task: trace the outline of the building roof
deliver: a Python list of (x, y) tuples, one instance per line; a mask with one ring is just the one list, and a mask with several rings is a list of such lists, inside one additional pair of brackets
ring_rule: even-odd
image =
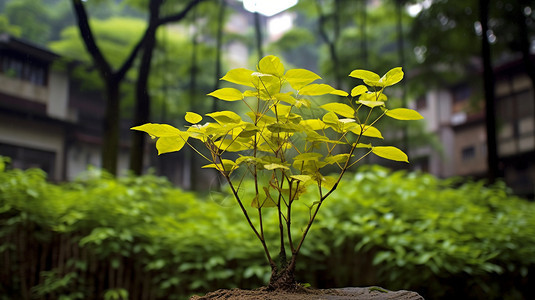
[(0, 33), (0, 50), (6, 49), (26, 54), (33, 57), (49, 62), (54, 60), (60, 57), (59, 55), (43, 47), (26, 40), (14, 37), (10, 35), (5, 33)]

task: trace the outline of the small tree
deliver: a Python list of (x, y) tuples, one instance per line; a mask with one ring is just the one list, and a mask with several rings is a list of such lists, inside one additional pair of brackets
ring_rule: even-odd
[[(388, 109), (385, 105), (387, 98), (383, 92), (385, 88), (401, 81), (403, 77), (402, 68), (394, 68), (382, 77), (372, 72), (364, 70), (353, 70), (349, 76), (363, 80), (364, 85), (358, 85), (348, 93), (325, 84), (312, 83), (320, 78), (316, 73), (303, 69), (293, 69), (286, 71), (278, 57), (268, 56), (260, 60), (256, 71), (241, 68), (231, 70), (222, 79), (248, 88), (243, 92), (234, 88), (220, 88), (208, 95), (224, 101), (241, 101), (245, 106), (249, 120), (245, 120), (233, 111), (217, 111), (206, 115), (216, 122), (199, 124), (204, 117), (189, 111), (184, 118), (192, 124), (185, 132), (166, 124), (145, 124), (131, 129), (147, 132), (152, 138), (158, 138), (156, 144), (159, 154), (177, 151), (188, 145), (209, 163), (202, 168), (214, 168), (225, 178), (246, 220), (263, 247), (272, 271), (269, 289), (294, 289), (298, 286), (294, 278), (296, 261), (304, 241), (323, 203), (336, 189), (346, 171), (371, 153), (390, 160), (408, 162), (407, 155), (394, 146), (374, 146), (370, 143), (364, 143), (364, 139), (382, 138), (381, 132), (374, 126), (384, 115), (399, 120), (414, 120), (423, 118), (418, 112), (407, 108)], [(275, 209), (277, 213), (280, 239), (279, 253), (277, 259), (272, 255), (266, 242), (263, 218), (267, 209)], [(308, 204), (310, 216), (302, 225), (302, 231), (296, 233), (293, 229), (292, 207), (302, 194), (314, 190), (317, 194), (316, 201)], [(315, 110), (311, 108), (311, 102), (302, 96), (330, 95), (334, 98), (344, 97), (347, 103), (335, 100), (324, 104)], [(250, 175), (254, 181), (255, 194), (253, 199), (245, 199), (238, 193), (245, 175)], [(207, 154), (195, 148), (187, 141), (191, 138), (199, 140), (206, 146)], [(253, 219), (245, 206), (250, 203), (259, 219)], [(336, 166), (337, 176), (327, 176), (325, 170), (333, 171)], [(318, 111), (322, 118), (314, 116)], [(242, 170), (241, 176), (233, 176)]]

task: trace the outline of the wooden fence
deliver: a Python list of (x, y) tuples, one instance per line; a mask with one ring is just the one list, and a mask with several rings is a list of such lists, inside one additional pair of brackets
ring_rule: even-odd
[(60, 294), (71, 294), (74, 299), (88, 299), (86, 295), (92, 295), (91, 299), (105, 299), (105, 293), (114, 290), (123, 289), (128, 292), (128, 299), (157, 299), (157, 289), (152, 279), (156, 274), (146, 271), (143, 265), (134, 257), (123, 257), (115, 254), (110, 257), (100, 257), (92, 251), (90, 246), (81, 247), (78, 242), (85, 235), (81, 233), (71, 233), (61, 234), (40, 228), (34, 223), (29, 223), (1, 228), (4, 232), (0, 236), (0, 299), (57, 299)]

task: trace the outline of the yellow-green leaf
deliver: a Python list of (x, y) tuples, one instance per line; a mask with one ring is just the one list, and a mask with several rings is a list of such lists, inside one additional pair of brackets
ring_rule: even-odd
[(335, 89), (335, 90), (329, 93), (330, 94), (336, 95), (344, 97), (347, 97), (349, 94), (346, 92), (342, 90), (339, 90)]
[(355, 87), (354, 87), (351, 92), (351, 96), (354, 97), (362, 94), (367, 92), (368, 90), (368, 88), (364, 85), (359, 85)]
[(380, 76), (377, 74), (373, 72), (365, 70), (359, 69), (352, 71), (349, 76), (361, 79), (365, 81), (376, 82), (380, 80)]
[(279, 93), (274, 95), (274, 98), (280, 101), (286, 102), (287, 103), (291, 105), (293, 105), (298, 101), (292, 95), (291, 97), (291, 92), (287, 92), (289, 93)]
[(254, 71), (242, 68), (236, 68), (238, 69), (233, 69), (227, 72), (227, 74), (220, 79), (223, 80), (234, 83), (251, 87), (254, 87), (254, 84), (253, 84), (251, 75)]
[(387, 110), (385, 114), (390, 117), (395, 119), (402, 120), (416, 120), (423, 119), (423, 115), (422, 117), (421, 114), (414, 110), (405, 108), (396, 108), (398, 109)]
[(298, 90), (318, 79), (321, 79), (321, 77), (314, 73), (308, 70), (304, 69), (291, 69), (286, 72), (285, 77), (286, 80), (290, 85), (293, 89)]
[(279, 58), (275, 56), (271, 55), (268, 55), (260, 60), (258, 67), (259, 72), (268, 74), (273, 75), (280, 78), (284, 75), (284, 67)]
[(359, 124), (352, 123), (347, 125), (346, 129), (358, 135), (360, 135), (377, 138), (383, 139), (381, 132), (376, 128), (372, 126), (366, 125), (361, 127)]
[(366, 101), (385, 101), (388, 99), (386, 95), (380, 91), (378, 92), (367, 92), (360, 95), (359, 100)]
[(271, 163), (272, 164), (268, 164), (264, 165), (264, 168), (268, 170), (281, 169), (289, 169), (289, 167), (281, 164)]
[(159, 137), (157, 141), (156, 142), (156, 147), (158, 151), (158, 155), (165, 153), (173, 152), (181, 150), (184, 146), (187, 140), (189, 135), (185, 132), (181, 132), (178, 136), (169, 136)]
[(326, 125), (325, 124), (324, 122), (318, 119), (310, 119), (306, 120), (303, 120), (298, 124), (308, 129), (316, 131), (316, 130), (320, 130), (324, 129)]
[(328, 103), (324, 105), (320, 106), (322, 108), (328, 111), (330, 111), (347, 118), (353, 118), (355, 113), (354, 109), (350, 106), (346, 104), (333, 102), (334, 103)]
[(308, 175), (292, 175), (294, 176), (290, 176), (290, 178), (300, 181), (305, 182), (305, 183), (313, 179), (312, 176)]
[(234, 101), (243, 100), (244, 96), (243, 96), (242, 92), (234, 88), (222, 88), (207, 94), (210, 96), (212, 96), (221, 100), (228, 101)]
[(196, 113), (192, 112), (187, 112), (185, 116), (185, 120), (190, 123), (195, 124), (199, 123), (202, 119), (202, 116)]
[(348, 160), (349, 156), (349, 154), (347, 153), (342, 153), (344, 154), (339, 154), (332, 156), (330, 156), (326, 157), (324, 161), (329, 164), (333, 164), (336, 163), (340, 164), (344, 163)]
[(212, 118), (218, 122), (220, 124), (236, 123), (240, 123), (242, 121), (241, 117), (237, 114), (231, 111), (217, 111), (219, 112), (215, 112), (207, 114), (206, 115)]
[(379, 106), (384, 106), (384, 102), (382, 101), (371, 101), (359, 100), (357, 102), (362, 104), (366, 106), (371, 108)]
[(170, 125), (166, 124), (147, 123), (139, 126), (132, 127), (131, 129), (134, 130), (142, 131), (147, 133), (152, 137), (167, 137), (178, 136), (182, 133), (181, 132), (180, 130)]
[(257, 208), (276, 207), (277, 205), (270, 195), (268, 187), (263, 187), (264, 193), (265, 191), (265, 197), (260, 198), (259, 200), (259, 195), (255, 196), (251, 204), (252, 207)]
[(311, 84), (306, 86), (299, 90), (299, 94), (304, 95), (308, 95), (312, 96), (323, 95), (328, 94), (335, 90), (334, 88), (327, 84)]
[(407, 155), (401, 150), (395, 147), (391, 146), (375, 146), (377, 147), (372, 147), (372, 152), (378, 156), (382, 157), (383, 158), (396, 161), (409, 162), (408, 159)]
[(403, 79), (404, 74), (401, 67), (397, 67), (390, 70), (382, 77), (380, 81), (383, 85), (384, 86), (389, 86), (393, 85), (397, 83)]
[(339, 124), (339, 119), (334, 112), (329, 111), (329, 112), (324, 115), (322, 119), (323, 122), (328, 125), (334, 126), (338, 126)]
[(214, 163), (202, 166), (201, 168), (214, 168), (221, 172), (231, 172), (239, 167), (234, 161), (228, 159), (224, 159), (219, 163)]

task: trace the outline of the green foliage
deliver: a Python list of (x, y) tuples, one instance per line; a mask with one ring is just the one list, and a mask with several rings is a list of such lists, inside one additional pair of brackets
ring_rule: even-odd
[[(335, 285), (350, 285), (346, 278), (357, 278), (366, 284), (381, 284), (391, 289), (410, 289), (419, 291), (426, 299), (450, 298), (455, 296), (476, 299), (528, 298), (529, 282), (533, 282), (535, 260), (531, 254), (535, 249), (535, 205), (522, 199), (511, 196), (503, 182), (487, 188), (483, 182), (470, 182), (459, 178), (440, 180), (428, 174), (408, 173), (401, 171), (393, 173), (380, 167), (366, 167), (342, 184), (346, 187), (333, 196), (318, 223), (319, 228), (311, 241), (334, 246), (321, 254), (336, 256), (350, 255), (355, 252), (372, 254), (378, 282), (367, 282), (352, 269), (355, 265), (340, 263), (331, 276), (337, 279)], [(345, 247), (349, 247), (349, 253), (340, 253)], [(522, 280), (527, 285), (511, 284)]]
[[(297, 273), (302, 280), (316, 287), (380, 285), (390, 289), (408, 289), (417, 291), (429, 299), (446, 299), (454, 296), (478, 299), (529, 298), (535, 270), (535, 204), (510, 196), (502, 183), (488, 188), (481, 182), (464, 182), (459, 179), (441, 180), (426, 174), (394, 172), (378, 167), (363, 167), (357, 174), (345, 176), (342, 189), (326, 201), (308, 240), (303, 246)], [(269, 271), (248, 227), (229, 193), (197, 195), (172, 188), (166, 180), (152, 176), (115, 178), (93, 170), (74, 183), (59, 185), (47, 183), (44, 173), (39, 170), (2, 170), (0, 176), (0, 254), (14, 262), (25, 246), (19, 228), (35, 238), (34, 244), (45, 245), (58, 235), (70, 238), (73, 244), (97, 256), (102, 265), (120, 268), (127, 258), (131, 264), (140, 264), (139, 271), (128, 274), (128, 278), (148, 277), (157, 299), (184, 299), (193, 293), (203, 293), (216, 288), (255, 288), (267, 282)], [(35, 296), (69, 299), (85, 299), (93, 297), (91, 282), (98, 274), (89, 273), (91, 263), (87, 257), (72, 256), (64, 266), (54, 265), (40, 273), (41, 281), (31, 289)], [(3, 259), (0, 263), (0, 294), (18, 298), (22, 269), (7, 269)], [(266, 209), (266, 240), (273, 245), (278, 239), (278, 222), (276, 210)], [(109, 286), (102, 297), (140, 299), (131, 286)], [(314, 196), (303, 193), (293, 208), (297, 219), (307, 218)], [(242, 197), (255, 196), (254, 184), (246, 181), (240, 190)], [(302, 231), (305, 226), (294, 226), (294, 234)], [(308, 180), (296, 175), (295, 180)], [(18, 242), (11, 243), (16, 233)]]

